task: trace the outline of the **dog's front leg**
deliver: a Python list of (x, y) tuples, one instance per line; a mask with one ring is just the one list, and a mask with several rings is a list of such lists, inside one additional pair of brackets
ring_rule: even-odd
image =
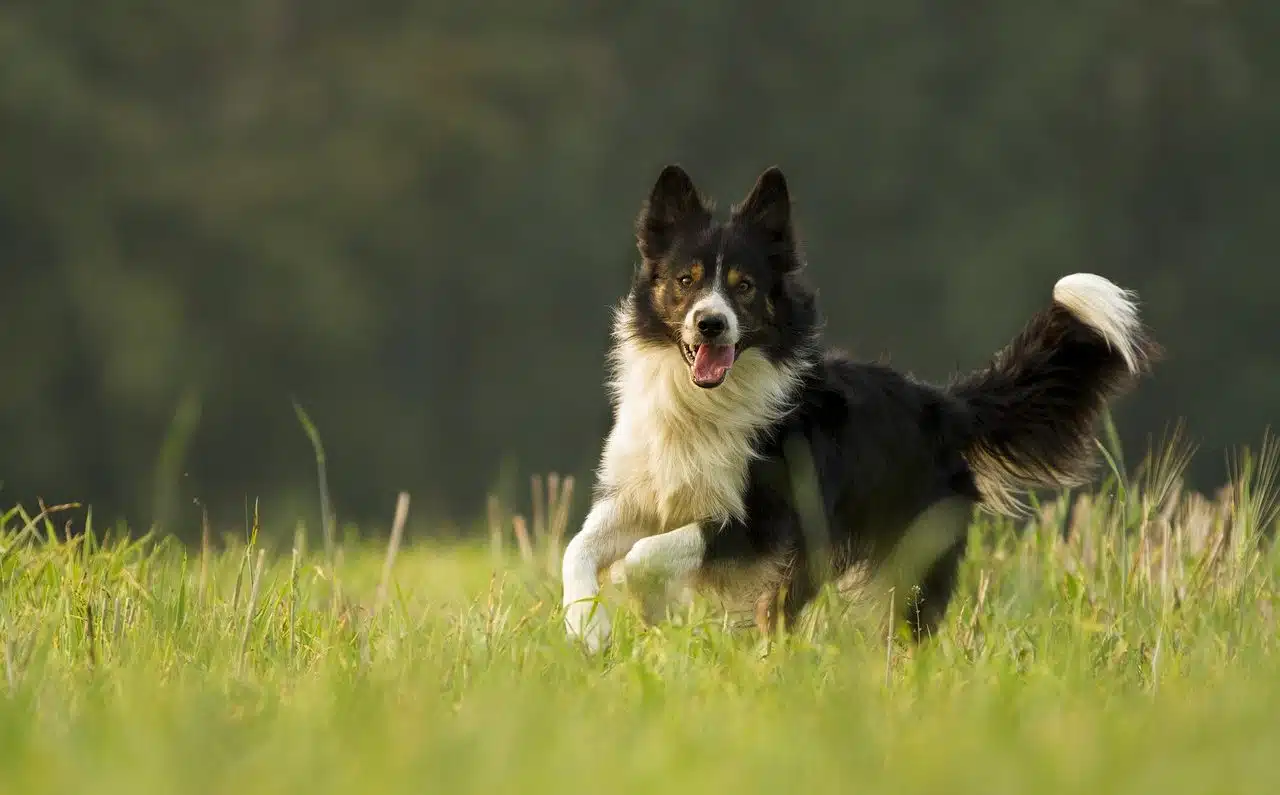
[(625, 513), (615, 499), (603, 499), (594, 503), (585, 520), (581, 531), (572, 538), (566, 547), (562, 564), (563, 603), (566, 629), (570, 637), (582, 640), (590, 651), (595, 652), (603, 648), (609, 637), (610, 623), (603, 606), (598, 601), (600, 572), (622, 558), (637, 540), (644, 535), (643, 523)]
[(623, 561), (627, 587), (640, 597), (645, 610), (645, 620), (651, 623), (657, 620), (659, 610), (664, 606), (673, 586), (685, 586), (703, 565), (706, 552), (706, 543), (700, 523), (693, 523), (669, 532), (640, 539), (630, 549)]

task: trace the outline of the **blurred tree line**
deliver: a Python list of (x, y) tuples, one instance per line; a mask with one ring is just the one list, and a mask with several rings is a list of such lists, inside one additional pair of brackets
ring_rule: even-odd
[(1275, 311), (1280, 293), (1280, 104), (1276, 101), (1280, 5), (1273, 2), (848, 2), (579, 3), (280, 0), (76, 2), (72, 0), (11, 0), (0, 7), (0, 288), (5, 322), (0, 341), (0, 501), (77, 499), (144, 525), (165, 505), (183, 535), (198, 528), (197, 497), (221, 525), (239, 522), (247, 498), (314, 521), (315, 463), (290, 401), (301, 403), (320, 429), (340, 518), (385, 520), (398, 488), (413, 492), (415, 515), (462, 522), (481, 515), (486, 490), (551, 468), (589, 478), (609, 416), (601, 378), (611, 308), (628, 283), (634, 258), (630, 221), (662, 163), (682, 162), (725, 207), (770, 163), (788, 172), (833, 342), (935, 379), (984, 362), (1047, 297), (1057, 276), (1084, 268), (1136, 289), (1170, 357), (1153, 380), (1119, 407), (1117, 419), (1134, 454), (1180, 416), (1203, 447), (1194, 475), (1208, 489), (1223, 476), (1222, 448), (1258, 440), (1280, 401)]

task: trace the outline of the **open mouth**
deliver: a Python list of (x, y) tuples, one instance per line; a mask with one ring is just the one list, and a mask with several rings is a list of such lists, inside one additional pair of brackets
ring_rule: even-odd
[(704, 388), (713, 388), (723, 384), (736, 359), (738, 352), (737, 345), (698, 344), (691, 346), (681, 342), (680, 344), (683, 355), (690, 366), (692, 379), (697, 386)]

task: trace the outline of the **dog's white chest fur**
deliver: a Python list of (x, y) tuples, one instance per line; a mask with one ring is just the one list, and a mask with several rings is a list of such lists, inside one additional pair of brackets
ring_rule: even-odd
[(725, 383), (714, 389), (702, 389), (693, 384), (685, 361), (675, 346), (659, 347), (623, 340), (614, 351), (616, 373), (612, 384), (617, 414), (615, 424), (605, 444), (599, 473), (602, 485), (612, 492), (621, 510), (646, 526), (647, 534), (664, 532), (695, 521), (745, 519), (744, 496), (748, 471), (758, 433), (785, 413), (798, 376), (791, 370), (775, 365), (758, 351), (747, 350), (734, 365)]

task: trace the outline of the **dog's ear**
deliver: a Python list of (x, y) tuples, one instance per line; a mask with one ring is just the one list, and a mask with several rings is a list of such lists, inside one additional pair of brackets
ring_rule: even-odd
[(636, 222), (637, 245), (642, 256), (646, 261), (656, 261), (669, 253), (678, 230), (710, 221), (710, 213), (692, 180), (685, 170), (677, 165), (667, 165), (659, 175), (648, 198), (644, 203)]
[(791, 208), (791, 200), (786, 178), (778, 167), (774, 166), (767, 169), (760, 175), (749, 194), (733, 211), (734, 218), (750, 225), (766, 235), (771, 242), (788, 250), (794, 246), (794, 237)]

